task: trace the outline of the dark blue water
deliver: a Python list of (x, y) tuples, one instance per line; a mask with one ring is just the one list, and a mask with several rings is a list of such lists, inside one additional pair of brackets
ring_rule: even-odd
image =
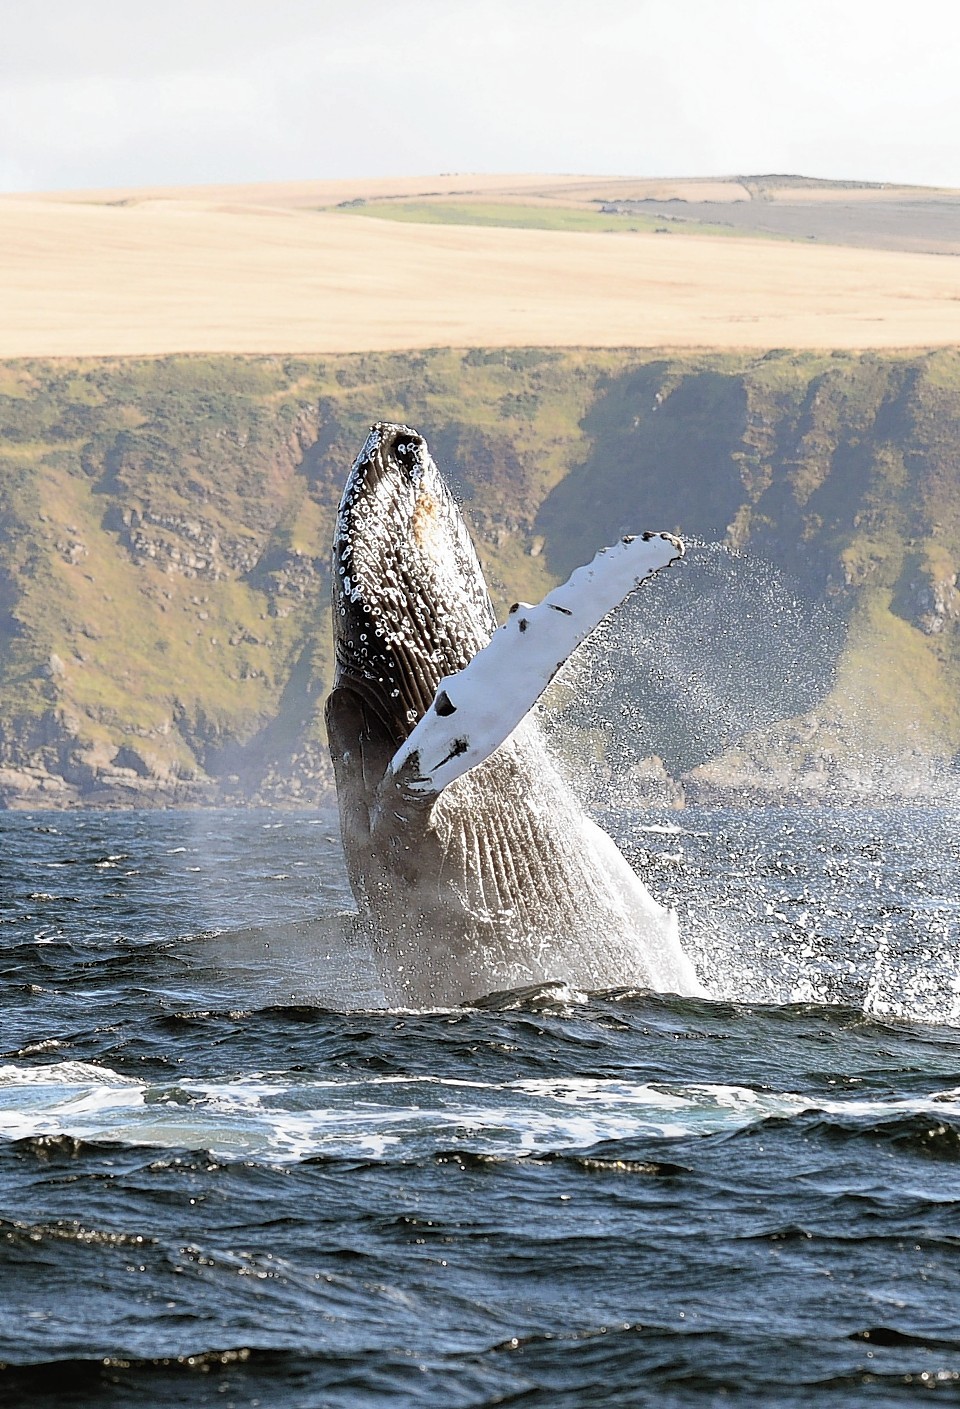
[(678, 904), (685, 939), (715, 1000), (683, 1000), (625, 991), (587, 997), (560, 987), (497, 997), (478, 1009), (414, 1014), (379, 1011), (372, 965), (338, 917), (349, 899), (332, 816), (248, 813), (16, 815), (0, 816), (0, 1401), (14, 1405), (133, 1404), (530, 1406), (907, 1403), (925, 1389), (939, 1402), (960, 1402), (960, 876), (957, 812), (687, 812), (666, 818), (622, 815), (607, 819), (656, 892)]

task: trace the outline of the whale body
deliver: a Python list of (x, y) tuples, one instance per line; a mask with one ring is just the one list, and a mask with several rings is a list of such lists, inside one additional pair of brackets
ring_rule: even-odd
[(374, 425), (350, 473), (340, 504), (333, 549), (332, 600), (336, 674), (325, 712), (348, 872), (361, 923), (373, 944), (387, 1003), (418, 1008), (467, 1002), (499, 989), (557, 980), (585, 989), (638, 986), (690, 994), (704, 992), (679, 942), (676, 915), (656, 902), (607, 834), (586, 816), (549, 754), (532, 707), (560, 665), (604, 615), (638, 583), (683, 553), (682, 545), (668, 534), (646, 534), (606, 550), (536, 607), (518, 603), (500, 628), (468, 529), (421, 436), (405, 424)]

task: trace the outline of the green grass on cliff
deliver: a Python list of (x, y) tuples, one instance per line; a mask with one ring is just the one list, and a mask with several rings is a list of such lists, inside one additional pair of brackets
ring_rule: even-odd
[(627, 215), (580, 208), (488, 202), (374, 201), (370, 202), (351, 202), (333, 209), (345, 214), (406, 223), (533, 229), (580, 233), (640, 233), (705, 235), (738, 238), (789, 238), (739, 228), (719, 222), (705, 222), (678, 216), (649, 215), (632, 211)]

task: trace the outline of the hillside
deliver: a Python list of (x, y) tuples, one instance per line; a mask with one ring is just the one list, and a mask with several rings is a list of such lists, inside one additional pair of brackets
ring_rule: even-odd
[(654, 178), (582, 175), (456, 173), (415, 177), (263, 183), (242, 185), (158, 187), (45, 193), (35, 198), (56, 205), (82, 204), (124, 208), (160, 202), (237, 212), (241, 210), (338, 211), (425, 222), (498, 224), (553, 229), (655, 230), (659, 233), (713, 232), (808, 240), (866, 248), (935, 253), (960, 253), (960, 190), (776, 174), (709, 177)]
[[(327, 555), (334, 510), (351, 460), (372, 418), (401, 417), (419, 426), (456, 484), (500, 603), (537, 594), (626, 528), (665, 527), (739, 551), (696, 561), (647, 597), (646, 642), (630, 635), (631, 669), (607, 688), (614, 709), (647, 700), (630, 767), (658, 753), (692, 796), (718, 796), (731, 788), (815, 796), (840, 789), (867, 796), (943, 776), (960, 749), (960, 354), (949, 349), (922, 353), (678, 353), (442, 350), (316, 358), (169, 357), (147, 360), (12, 362), (0, 365), (0, 790), (4, 806), (210, 801), (317, 801), (331, 786), (319, 713), (330, 676)], [(577, 715), (575, 690), (567, 717), (609, 773), (609, 725)], [(681, 708), (685, 674), (698, 673), (715, 694), (709, 711)], [(650, 695), (649, 680), (672, 672), (674, 694)], [(667, 660), (667, 621), (681, 621)], [(762, 718), (744, 703), (764, 697)], [(803, 665), (793, 646), (806, 632)]]

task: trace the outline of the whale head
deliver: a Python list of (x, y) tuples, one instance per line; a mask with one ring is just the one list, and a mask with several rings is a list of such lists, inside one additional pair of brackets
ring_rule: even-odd
[(397, 748), (428, 708), (442, 677), (463, 668), (491, 636), (497, 624), (479, 561), (456, 502), (440, 475), (423, 437), (406, 425), (379, 421), (372, 428), (352, 468), (341, 499), (334, 542), (332, 568), (332, 608), (338, 687), (350, 689), (374, 715)]

